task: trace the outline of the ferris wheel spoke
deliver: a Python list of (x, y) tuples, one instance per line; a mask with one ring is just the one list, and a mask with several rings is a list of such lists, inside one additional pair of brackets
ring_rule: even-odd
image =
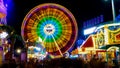
[(63, 56), (63, 55), (56, 41), (55, 40), (54, 36), (52, 35), (51, 35), (55, 43), (55, 44), (59, 51), (61, 56)]
[(48, 35), (46, 35), (45, 38), (44, 38), (42, 43), (44, 43), (44, 42), (46, 39)]
[(49, 4), (40, 5), (35, 8), (31, 10), (30, 11), (26, 16), (23, 22), (22, 27), (22, 35), (24, 39), (29, 39), (31, 42), (36, 43), (36, 41), (39, 41), (46, 50), (47, 51), (51, 54), (54, 55), (59, 56), (63, 56), (63, 52), (64, 53), (69, 50), (71, 46), (76, 42), (74, 42), (76, 39), (77, 33), (78, 31), (76, 21), (74, 17), (70, 11), (63, 7), (56, 4), (53, 4), (49, 3), (51, 4), (47, 3)]

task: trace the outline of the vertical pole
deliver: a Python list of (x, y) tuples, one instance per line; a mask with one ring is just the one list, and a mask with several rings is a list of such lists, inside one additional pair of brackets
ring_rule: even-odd
[(112, 8), (112, 9), (113, 21), (115, 21), (115, 9), (114, 4), (114, 0), (111, 0)]

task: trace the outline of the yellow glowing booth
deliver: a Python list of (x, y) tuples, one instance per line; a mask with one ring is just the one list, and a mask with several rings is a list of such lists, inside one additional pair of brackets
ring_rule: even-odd
[(33, 44), (36, 46), (28, 46), (27, 55), (28, 60), (31, 58), (36, 58), (40, 60), (43, 60), (45, 57), (46, 59), (46, 57), (48, 53), (47, 53), (45, 48), (38, 43)]
[(108, 58), (111, 57), (112, 58), (116, 57), (116, 53), (119, 52), (120, 52), (120, 23), (116, 23), (112, 24), (108, 24), (97, 27), (95, 31), (94, 30), (95, 33), (89, 36), (85, 41), (84, 43), (83, 41), (83, 43), (78, 50), (78, 54), (98, 54), (96, 55)]
[(85, 43), (84, 41), (83, 43), (78, 50), (78, 53), (81, 54), (81, 53), (85, 54), (94, 52), (95, 50), (93, 38), (93, 35), (91, 35), (86, 39)]
[[(108, 54), (110, 50), (110, 53), (115, 53), (117, 51), (119, 51), (120, 45), (120, 23), (115, 23), (113, 24), (107, 24), (99, 27), (95, 30), (97, 31), (96, 36), (97, 36), (95, 41), (96, 41), (95, 45), (97, 49), (104, 49), (108, 51)], [(117, 55), (113, 54), (112, 55), (112, 57), (115, 57)]]

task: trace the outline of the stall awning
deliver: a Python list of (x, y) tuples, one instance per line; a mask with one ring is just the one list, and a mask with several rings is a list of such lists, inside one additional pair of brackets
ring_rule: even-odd
[(92, 40), (92, 35), (90, 35), (80, 47), (80, 48), (93, 47), (94, 47), (93, 38)]

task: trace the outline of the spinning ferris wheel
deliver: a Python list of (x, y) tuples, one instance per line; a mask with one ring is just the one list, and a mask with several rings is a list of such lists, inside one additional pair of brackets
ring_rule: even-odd
[(34, 43), (38, 41), (39, 39), (40, 44), (45, 48), (48, 53), (56, 56), (61, 55), (62, 57), (64, 53), (70, 49), (73, 45), (75, 41), (77, 36), (78, 30), (75, 18), (74, 17), (70, 11), (64, 7), (60, 5), (51, 3), (44, 3), (46, 4), (42, 4), (37, 6), (31, 10), (29, 12), (25, 17), (22, 24), (21, 33), (24, 40), (25, 41), (29, 39), (29, 41)]

